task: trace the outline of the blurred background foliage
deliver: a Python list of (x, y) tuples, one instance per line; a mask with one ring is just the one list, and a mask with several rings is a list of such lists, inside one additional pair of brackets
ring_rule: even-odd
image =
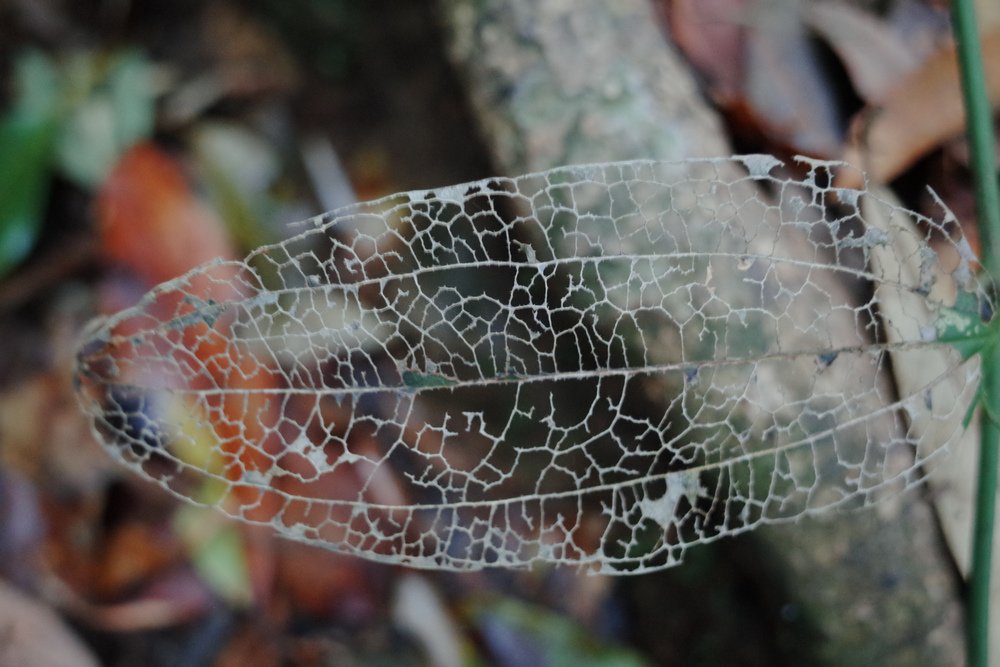
[[(785, 594), (759, 578), (768, 554), (752, 542), (725, 543), (690, 554), (684, 568), (640, 580), (617, 581), (560, 571), (413, 574), (276, 539), (264, 531), (229, 524), (211, 512), (178, 505), (156, 488), (121, 472), (95, 444), (74, 401), (70, 380), (76, 339), (88, 319), (128, 306), (150, 287), (215, 257), (238, 258), (257, 245), (286, 238), (289, 222), (389, 192), (466, 181), (491, 175), (491, 162), (461, 84), (448, 63), (437, 6), (429, 2), (216, 0), (151, 3), (122, 0), (1, 0), (0, 10), (0, 342), (0, 665), (280, 665), (714, 665), (787, 665), (809, 663), (816, 630)], [(911, 119), (910, 109), (946, 94), (953, 82), (938, 72), (947, 35), (946, 6), (932, 0), (799, 3), (744, 0), (656, 0), (663, 32), (682, 51), (740, 150), (866, 159), (863, 137), (875, 135), (891, 159), (872, 164), (917, 208), (933, 205), (917, 184), (932, 183), (964, 223), (972, 220), (966, 154), (946, 109)], [(1000, 60), (1000, 32), (984, 29), (988, 60)]]

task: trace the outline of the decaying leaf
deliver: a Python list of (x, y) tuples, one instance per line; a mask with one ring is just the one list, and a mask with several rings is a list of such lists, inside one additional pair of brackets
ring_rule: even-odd
[(755, 30), (749, 31), (745, 37), (747, 46), (744, 85), (746, 101), (756, 120), (765, 130), (766, 134), (788, 146), (816, 155), (835, 156), (840, 154), (843, 141), (843, 126), (838, 114), (838, 103), (831, 87), (825, 81), (819, 56), (812, 47), (809, 33), (795, 10), (789, 10), (797, 4), (793, 2), (757, 3), (754, 12)]
[(915, 69), (919, 63), (917, 53), (890, 26), (878, 19), (875, 15), (848, 4), (827, 0), (804, 3), (802, 14), (803, 21), (827, 42), (844, 65), (859, 96), (870, 104), (879, 104), (898, 81)]
[(704, 78), (713, 98), (724, 104), (735, 102), (741, 95), (745, 59), (744, 55), (745, 41), (744, 35), (747, 11), (747, 0), (677, 0), (665, 4), (669, 17), (668, 23), (674, 43)]
[[(111, 455), (174, 493), (298, 540), (382, 561), (453, 570), (552, 563), (608, 572), (639, 572), (677, 564), (690, 546), (832, 508), (861, 506), (919, 482), (924, 463), (941, 455), (958, 435), (979, 375), (931, 326), (907, 327), (881, 317), (878, 287), (909, 295), (923, 310), (898, 316), (934, 320), (970, 300), (993, 312), (973, 275), (973, 255), (951, 219), (902, 224), (903, 211), (868, 192), (830, 186), (837, 164), (799, 158), (805, 178), (786, 177), (778, 159), (759, 155), (677, 162), (638, 161), (579, 166), (398, 195), (325, 214), (294, 239), (259, 249), (242, 262), (215, 262), (153, 289), (137, 306), (95, 325), (79, 354), (77, 380), (82, 403)], [(896, 392), (884, 373), (891, 352), (939, 349), (949, 362), (923, 385)], [(870, 265), (877, 251), (906, 247), (901, 266), (919, 257), (920, 272)], [(930, 241), (953, 250), (955, 261), (942, 268)], [(879, 208), (881, 225), (867, 225), (863, 206)], [(909, 426), (918, 421), (943, 424), (930, 436)], [(942, 272), (958, 289), (950, 292), (936, 287)], [(776, 201), (764, 200), (751, 184), (773, 191)], [(949, 387), (951, 401), (938, 400), (938, 387)], [(854, 290), (830, 289), (847, 281)]]
[[(847, 149), (844, 159), (863, 166), (872, 178), (880, 182), (890, 182), (929, 151), (962, 131), (965, 121), (956, 55), (953, 46), (943, 48), (893, 88), (880, 107), (867, 110), (855, 119), (855, 141)], [(995, 28), (982, 36), (982, 55), (988, 93), (994, 109), (1000, 104), (1000, 29)], [(845, 187), (858, 187), (857, 178), (840, 181)]]
[[(975, 486), (971, 481), (977, 478), (977, 459), (980, 434), (978, 420), (973, 420), (961, 436), (954, 454), (935, 463), (929, 476), (932, 498), (946, 542), (959, 570), (967, 576), (971, 568), (971, 547)], [(921, 263), (921, 246), (913, 241), (919, 236), (915, 223), (900, 215), (895, 217), (895, 225), (909, 225), (912, 234), (896, 236), (896, 246), (879, 248), (872, 256), (872, 271), (878, 275), (883, 272), (893, 275), (905, 274), (913, 281), (923, 271), (936, 271), (933, 281), (939, 291), (934, 297), (950, 300), (958, 291), (953, 277), (944, 267), (956, 265), (960, 259), (950, 255), (956, 248), (941, 247), (936, 264)], [(930, 384), (936, 384), (929, 399), (943, 403), (954, 402), (961, 393), (962, 385), (953, 378), (941, 383), (934, 383), (935, 379), (946, 373), (952, 361), (947, 350), (922, 348), (896, 351), (892, 354), (895, 381), (901, 392), (918, 391)], [(880, 285), (876, 289), (889, 343), (912, 337), (922, 328), (936, 327), (934, 314), (917, 295)], [(949, 436), (963, 417), (956, 412), (950, 421), (914, 420), (910, 427), (929, 443)], [(863, 211), (870, 226), (884, 228), (888, 222), (877, 208), (865, 207)], [(995, 566), (991, 585), (991, 598), (1000, 600), (1000, 577)], [(992, 646), (1000, 646), (1000, 624), (992, 623), (990, 633)], [(890, 202), (893, 194), (881, 187), (877, 194)], [(1000, 550), (1000, 535), (996, 535), (994, 549)]]

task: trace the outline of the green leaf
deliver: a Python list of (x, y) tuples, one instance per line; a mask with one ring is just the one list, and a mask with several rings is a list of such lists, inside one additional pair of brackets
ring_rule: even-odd
[(641, 667), (647, 664), (644, 659), (634, 652), (604, 642), (567, 617), (542, 608), (530, 605), (511, 598), (500, 598), (477, 604), (471, 610), (476, 624), (491, 634), (501, 631), (504, 635), (516, 639), (517, 643), (509, 657), (534, 657), (541, 664), (559, 667)]
[(87, 190), (94, 190), (100, 185), (116, 161), (118, 154), (114, 136), (115, 131), (112, 106), (105, 95), (90, 96), (80, 103), (66, 119), (59, 137), (56, 153), (56, 159), (61, 172), (77, 185)]
[(14, 75), (16, 95), (11, 111), (12, 115), (24, 118), (50, 118), (57, 115), (57, 107), (60, 91), (57, 71), (49, 59), (38, 51), (27, 51), (16, 61), (14, 68)]
[(115, 57), (105, 71), (97, 55), (90, 56), (88, 61), (74, 66), (89, 71), (93, 83), (69, 114), (61, 130), (56, 151), (56, 159), (59, 167), (68, 178), (85, 189), (94, 189), (102, 183), (123, 152), (136, 143), (152, 134), (155, 115), (155, 89), (153, 83), (153, 68), (145, 58), (133, 52), (126, 52)]
[(124, 52), (118, 59), (108, 76), (108, 94), (114, 115), (115, 141), (119, 153), (127, 149), (135, 143), (152, 135), (155, 121), (155, 88), (153, 84), (154, 68), (142, 54), (134, 52)]
[(252, 599), (252, 591), (242, 538), (236, 525), (226, 521), (219, 521), (217, 516), (205, 508), (187, 506), (179, 509), (175, 517), (175, 527), (188, 548), (193, 565), (207, 585), (222, 598), (237, 606), (246, 606)]
[(404, 371), (402, 374), (402, 379), (404, 386), (413, 389), (452, 386), (457, 384), (456, 381), (441, 375), (420, 373), (413, 371)]
[(0, 119), (0, 276), (4, 275), (22, 261), (34, 245), (40, 228), (49, 184), (49, 168), (52, 143), (55, 136), (58, 89), (54, 70), (49, 62), (39, 54), (32, 52), (22, 57), (14, 67), (16, 94), (12, 108)]
[[(975, 293), (959, 290), (954, 306), (941, 309), (935, 324), (938, 340), (949, 344), (959, 352), (964, 362), (979, 353), (983, 367), (993, 367), (997, 361), (997, 348), (1000, 341), (1000, 317), (993, 317), (990, 322), (983, 322), (984, 313), (983, 304)], [(985, 418), (1000, 424), (992, 406), (1000, 405), (987, 387), (988, 383), (981, 383), (977, 391), (976, 398), (970, 405), (963, 420), (963, 428), (968, 428), (977, 407), (981, 407)]]
[(961, 291), (954, 307), (941, 307), (935, 324), (937, 340), (949, 344), (959, 351), (964, 361), (983, 351), (986, 345), (996, 341), (998, 335), (997, 324), (1000, 318), (994, 318), (993, 323), (986, 323), (981, 320), (978, 298), (973, 302), (967, 298), (971, 294)]
[[(997, 406), (1000, 406), (1000, 397), (995, 394), (996, 389), (992, 387), (994, 383), (983, 381), (980, 385), (977, 395), (978, 403), (981, 406), (984, 417), (991, 420), (996, 424), (1000, 425), (1000, 415), (996, 413)], [(996, 365), (1000, 360), (997, 355), (998, 351), (998, 346), (994, 340), (994, 343), (985, 347), (982, 352), (982, 368), (997, 369)]]

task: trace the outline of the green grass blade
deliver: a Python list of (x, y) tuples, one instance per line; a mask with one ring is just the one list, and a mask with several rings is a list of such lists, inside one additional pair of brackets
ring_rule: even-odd
[[(988, 99), (973, 0), (955, 0), (952, 5), (953, 27), (958, 51), (975, 187), (984, 266), (992, 276), (1000, 275), (1000, 194), (998, 190), (991, 107)], [(975, 518), (968, 615), (968, 664), (976, 667), (989, 665), (990, 583), (997, 475), (997, 468), (1000, 463), (1000, 424), (983, 416)], [(983, 396), (992, 403), (985, 412), (1000, 414), (1000, 374), (995, 366), (995, 354), (988, 354), (983, 357)]]

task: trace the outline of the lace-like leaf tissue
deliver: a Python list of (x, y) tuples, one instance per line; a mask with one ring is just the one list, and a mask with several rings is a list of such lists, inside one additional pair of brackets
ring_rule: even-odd
[[(678, 162), (643, 161), (579, 166), (393, 196), (335, 211), (309, 222), (297, 237), (256, 250), (242, 262), (216, 262), (156, 287), (137, 306), (97, 323), (79, 352), (77, 379), (81, 401), (106, 449), (122, 463), (180, 496), (302, 541), (381, 561), (452, 570), (554, 563), (607, 572), (640, 572), (679, 563), (687, 547), (829, 508), (862, 505), (918, 482), (921, 466), (958, 436), (979, 375), (945, 339), (955, 312), (994, 312), (974, 278), (971, 252), (949, 214), (939, 223), (893, 207), (869, 192), (832, 187), (835, 164), (799, 159), (807, 175), (797, 179), (774, 157), (749, 156)], [(890, 352), (947, 354), (947, 371), (919, 391), (902, 394), (891, 384)], [(912, 424), (929, 421), (945, 426), (932, 441)], [(864, 202), (881, 208), (879, 227), (861, 215)], [(899, 297), (907, 307), (883, 308), (884, 300)], [(979, 307), (955, 307), (972, 298)]]

